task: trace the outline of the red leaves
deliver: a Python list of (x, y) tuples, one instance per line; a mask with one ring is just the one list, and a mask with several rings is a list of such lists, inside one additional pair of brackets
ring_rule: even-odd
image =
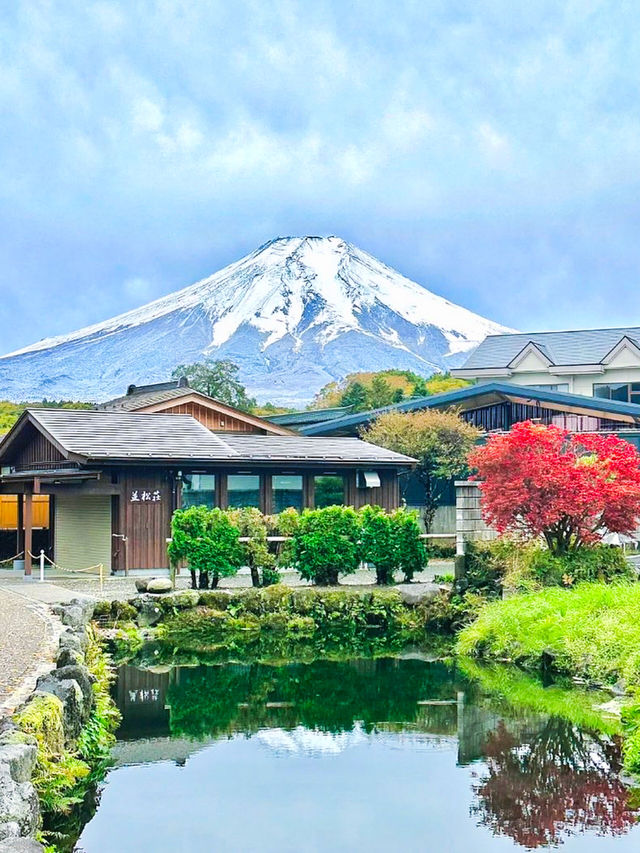
[(485, 520), (500, 532), (520, 533), (529, 539), (544, 535), (549, 547), (558, 552), (597, 540), (597, 529), (604, 527), (613, 532), (632, 533), (640, 516), (640, 457), (632, 445), (616, 436), (591, 434), (573, 435), (557, 427), (540, 425), (529, 421), (515, 425), (509, 433), (490, 437), (485, 446), (475, 449), (470, 457), (470, 465), (477, 469), (481, 485)]

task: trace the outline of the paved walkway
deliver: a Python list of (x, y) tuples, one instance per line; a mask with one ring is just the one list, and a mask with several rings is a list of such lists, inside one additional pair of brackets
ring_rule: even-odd
[(42, 665), (51, 654), (55, 633), (53, 620), (48, 616), (43, 606), (27, 598), (4, 587), (0, 587), (0, 716), (27, 697), (15, 693), (30, 680), (34, 681)]

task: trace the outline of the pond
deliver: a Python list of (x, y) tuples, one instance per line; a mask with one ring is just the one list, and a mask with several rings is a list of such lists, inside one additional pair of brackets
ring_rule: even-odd
[(255, 851), (286, 853), (313, 851), (501, 851), (557, 847), (581, 853), (640, 850), (639, 799), (618, 777), (621, 761), (619, 741), (561, 718), (519, 709), (487, 694), (455, 667), (409, 654), (405, 657), (287, 664), (277, 666), (232, 664), (144, 669), (121, 667), (115, 692), (123, 717), (114, 754), (114, 765), (107, 775), (96, 812), (84, 827), (76, 849), (89, 853), (191, 851)]

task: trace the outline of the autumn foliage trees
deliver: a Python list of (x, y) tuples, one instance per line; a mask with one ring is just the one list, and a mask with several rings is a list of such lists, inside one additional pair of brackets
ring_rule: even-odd
[(513, 533), (527, 539), (544, 537), (550, 551), (559, 555), (598, 541), (603, 530), (630, 535), (636, 528), (640, 513), (640, 456), (630, 443), (613, 435), (587, 434), (573, 435), (562, 429), (530, 422), (516, 424), (509, 433), (491, 436), (485, 445), (475, 449), (468, 458), (481, 482), (483, 512), (486, 522), (501, 533)]

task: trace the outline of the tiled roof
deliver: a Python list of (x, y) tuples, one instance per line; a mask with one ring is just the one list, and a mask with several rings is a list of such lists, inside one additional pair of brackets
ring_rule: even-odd
[(348, 406), (331, 408), (310, 410), (267, 416), (262, 416), (267, 420), (273, 423), (284, 426), (295, 426), (299, 424), (318, 423), (343, 417), (349, 413), (352, 407)]
[(195, 393), (192, 389), (188, 387), (179, 387), (165, 388), (157, 390), (136, 392), (119, 397), (96, 406), (96, 410), (129, 411), (134, 411), (152, 405), (168, 401), (189, 395)]
[(189, 415), (58, 409), (28, 409), (0, 444), (0, 465), (26, 417), (32, 421), (70, 458), (83, 462), (144, 460), (186, 462), (190, 460), (204, 462), (282, 462), (295, 463), (329, 462), (333, 464), (377, 464), (405, 465), (413, 462), (410, 458), (353, 438), (311, 438), (294, 435), (238, 435), (230, 433), (213, 433)]
[(305, 435), (327, 435), (335, 431), (354, 430), (365, 426), (383, 414), (392, 411), (406, 412), (417, 411), (433, 408), (442, 409), (461, 407), (471, 408), (475, 400), (478, 405), (486, 405), (482, 398), (515, 399), (522, 402), (535, 401), (551, 404), (559, 410), (573, 411), (580, 410), (585, 413), (603, 413), (613, 420), (618, 416), (632, 417), (636, 424), (640, 425), (640, 405), (562, 392), (533, 388), (513, 383), (493, 381), (474, 385), (448, 392), (419, 398), (415, 398), (385, 407), (355, 414), (329, 422), (301, 427), (300, 432)]
[(541, 350), (554, 364), (564, 366), (583, 364), (598, 364), (612, 350), (621, 339), (626, 336), (633, 340), (640, 339), (640, 327), (626, 327), (620, 328), (583, 330), (552, 332), (539, 332), (487, 336), (471, 354), (461, 369), (465, 370), (495, 368), (505, 368), (522, 350), (530, 341), (536, 344)]

